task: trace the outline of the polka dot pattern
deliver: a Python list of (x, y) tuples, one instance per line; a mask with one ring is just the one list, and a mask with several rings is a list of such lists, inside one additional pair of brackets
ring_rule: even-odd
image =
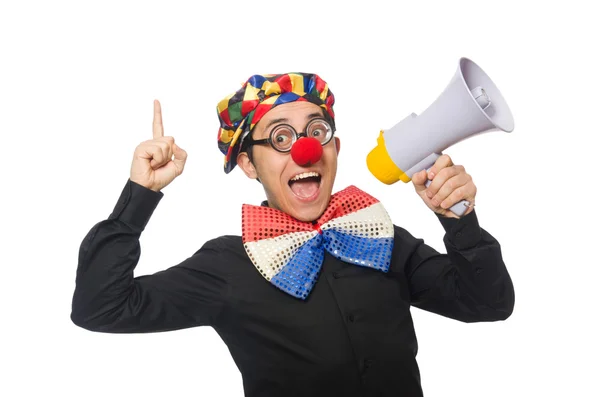
[(353, 264), (387, 272), (390, 265), (394, 231), (391, 219), (381, 204), (371, 196), (353, 185), (332, 196), (329, 206), (315, 223), (298, 221), (287, 214), (273, 208), (258, 206), (244, 205), (242, 209), (242, 237), (245, 249), (252, 262), (264, 278), (280, 289), (298, 298), (305, 299), (317, 280), (322, 264), (325, 250), (340, 260)]
[(323, 242), (323, 235), (317, 234), (314, 238), (305, 243), (288, 264), (270, 281), (277, 287), (299, 298), (305, 299), (315, 283), (318, 277), (324, 257)]
[(305, 243), (318, 234), (316, 231), (308, 232), (292, 233), (254, 242), (244, 243), (245, 250), (259, 272), (269, 281), (296, 255), (298, 251)]

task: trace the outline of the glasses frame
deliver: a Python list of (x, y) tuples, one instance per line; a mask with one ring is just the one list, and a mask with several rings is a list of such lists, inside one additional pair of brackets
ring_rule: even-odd
[[(320, 144), (323, 146), (330, 142), (334, 135), (335, 129), (329, 121), (321, 117), (314, 118), (309, 121), (304, 128), (304, 130), (299, 133), (290, 125), (284, 123), (274, 126), (271, 130), (268, 138), (256, 140), (253, 139), (250, 134), (245, 138), (243, 143), (244, 149), (241, 151), (246, 151), (251, 146), (259, 144), (268, 144), (275, 150), (281, 153), (287, 153), (291, 151), (291, 147), (302, 137), (308, 137), (307, 132), (308, 128), (314, 123), (318, 121), (323, 122), (328, 126), (331, 133), (328, 139)], [(294, 134), (292, 142), (289, 149), (285, 150), (281, 150), (275, 147), (273, 143), (273, 135), (275, 131), (284, 126), (289, 128)]]

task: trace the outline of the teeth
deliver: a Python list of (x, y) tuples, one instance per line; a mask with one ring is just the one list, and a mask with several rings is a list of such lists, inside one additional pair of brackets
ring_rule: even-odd
[(299, 174), (295, 176), (291, 179), (291, 181), (295, 181), (306, 178), (313, 177), (318, 177), (321, 175), (316, 172), (304, 172), (306, 173)]

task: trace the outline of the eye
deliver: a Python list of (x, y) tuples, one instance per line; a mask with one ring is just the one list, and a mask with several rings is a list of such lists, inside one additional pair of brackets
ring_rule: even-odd
[(282, 144), (286, 143), (289, 139), (289, 137), (285, 135), (277, 135), (275, 138), (275, 142), (278, 144)]
[(288, 126), (282, 126), (275, 129), (272, 134), (272, 142), (276, 149), (285, 150), (293, 143), (293, 133)]
[(328, 125), (321, 121), (317, 121), (310, 125), (309, 129), (308, 136), (311, 137), (318, 139), (319, 141), (323, 141), (327, 139), (329, 132), (330, 129)]

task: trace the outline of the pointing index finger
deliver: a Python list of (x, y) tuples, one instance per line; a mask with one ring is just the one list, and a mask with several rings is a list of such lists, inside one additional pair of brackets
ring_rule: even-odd
[(158, 100), (154, 100), (154, 107), (153, 130), (153, 137), (154, 139), (159, 138), (164, 136), (164, 131), (162, 122), (162, 118), (160, 102)]

